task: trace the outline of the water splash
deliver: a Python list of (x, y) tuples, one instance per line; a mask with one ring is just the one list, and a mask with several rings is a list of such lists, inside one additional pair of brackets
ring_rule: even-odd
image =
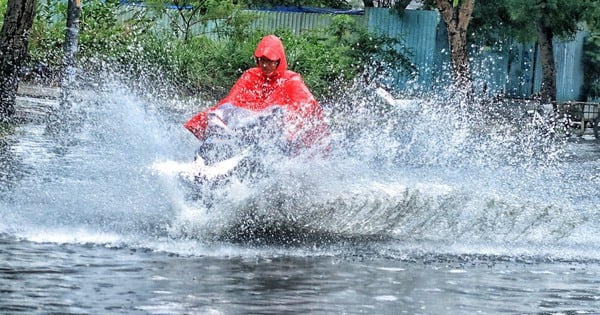
[[(166, 106), (152, 97), (137, 96), (115, 83), (102, 86), (92, 93), (79, 93), (69, 133), (63, 135), (68, 141), (48, 133), (43, 125), (26, 125), (19, 129), (10, 148), (14, 167), (23, 174), (2, 197), (0, 213), (5, 219), (0, 226), (1, 232), (33, 239), (62, 240), (73, 230), (73, 242), (90, 242), (97, 235), (97, 241), (163, 248), (162, 241), (211, 243), (215, 241), (279, 239), (288, 244), (328, 242), (350, 239), (393, 239), (414, 244), (429, 242), (464, 247), (470, 244), (567, 244), (592, 244), (599, 233), (594, 205), (598, 205), (598, 180), (585, 169), (600, 169), (595, 156), (581, 164), (569, 159), (570, 144), (555, 136), (543, 119), (537, 121), (526, 115), (520, 106), (494, 104), (483, 100), (471, 103), (449, 97), (422, 96), (406, 100), (411, 106), (397, 108), (385, 104), (373, 91), (360, 85), (333, 102), (324, 104), (332, 135), (332, 149), (328, 159), (311, 159), (304, 156), (288, 159), (277, 159), (266, 155), (263, 161), (271, 175), (250, 182), (234, 179), (217, 187), (201, 187), (202, 199), (190, 200), (188, 187), (176, 176), (156, 169), (156, 165), (189, 165), (198, 142), (180, 125), (197, 110), (177, 100)], [(577, 176), (591, 178), (586, 192), (581, 191)]]
[(554, 130), (543, 120), (534, 120), (514, 105), (482, 103), (468, 104), (461, 100), (422, 98), (409, 101), (415, 103), (409, 110), (385, 106), (375, 95), (353, 91), (346, 98), (331, 105), (328, 112), (331, 121), (333, 142), (331, 156), (325, 160), (293, 159), (268, 163), (275, 175), (249, 186), (236, 185), (219, 188), (219, 196), (210, 195), (213, 213), (206, 209), (197, 216), (205, 218), (195, 228), (190, 215), (183, 220), (181, 233), (213, 237), (202, 231), (226, 231), (233, 226), (254, 237), (248, 228), (281, 221), (284, 226), (297, 228), (296, 240), (311, 234), (327, 240), (332, 235), (341, 239), (357, 237), (395, 238), (410, 241), (470, 242), (485, 240), (491, 242), (570, 242), (580, 240), (585, 234), (573, 233), (589, 222), (589, 213), (579, 211), (578, 201), (565, 201), (564, 195), (574, 191), (565, 175), (566, 142), (552, 134)]

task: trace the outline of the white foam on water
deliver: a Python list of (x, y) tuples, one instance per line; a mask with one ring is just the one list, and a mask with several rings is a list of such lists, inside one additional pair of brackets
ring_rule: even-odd
[[(488, 109), (433, 99), (420, 99), (402, 102), (403, 107), (420, 109), (416, 111), (383, 108), (377, 98), (354, 96), (345, 100), (349, 108), (343, 103), (330, 105), (326, 110), (332, 133), (332, 149), (327, 159), (313, 159), (302, 156), (283, 160), (265, 156), (263, 162), (270, 167), (271, 176), (250, 183), (234, 179), (217, 187), (200, 187), (200, 199), (189, 199), (189, 187), (181, 182), (182, 177), (189, 180), (200, 171), (210, 175), (211, 169), (192, 159), (198, 141), (181, 126), (194, 113), (171, 112), (118, 86), (112, 85), (88, 99), (84, 98), (76, 106), (77, 117), (71, 132), (57, 138), (45, 132), (44, 125), (26, 125), (18, 129), (10, 156), (23, 175), (9, 192), (5, 192), (0, 203), (0, 231), (38, 242), (89, 242), (102, 244), (122, 242), (163, 251), (205, 254), (209, 234), (214, 235), (240, 221), (248, 211), (264, 217), (292, 221), (298, 227), (342, 237), (363, 237), (376, 235), (404, 241), (407, 245), (440, 252), (505, 254), (534, 252), (568, 256), (600, 257), (595, 241), (600, 234), (596, 209), (600, 196), (598, 180), (587, 171), (597, 172), (600, 167), (595, 157), (582, 164), (565, 159), (565, 143), (553, 141), (526, 119), (522, 122), (488, 116)], [(214, 176), (224, 173), (236, 162), (214, 168)], [(582, 176), (591, 180), (583, 193), (580, 189)], [(444, 245), (427, 247), (431, 243)]]

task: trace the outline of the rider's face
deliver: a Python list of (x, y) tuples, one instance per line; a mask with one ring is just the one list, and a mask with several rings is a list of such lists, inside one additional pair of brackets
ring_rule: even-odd
[(279, 60), (270, 60), (264, 57), (261, 57), (257, 58), (257, 65), (262, 71), (266, 76), (268, 76), (272, 75), (277, 68), (279, 64)]

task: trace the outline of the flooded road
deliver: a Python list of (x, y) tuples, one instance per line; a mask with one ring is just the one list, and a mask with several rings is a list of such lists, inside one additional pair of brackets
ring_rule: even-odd
[(531, 257), (464, 255), (419, 255), (403, 249), (404, 244), (394, 242), (360, 246), (335, 246), (329, 249), (249, 248), (224, 245), (203, 246), (199, 244), (187, 244), (190, 255), (179, 255), (150, 249), (112, 248), (98, 244), (61, 244), (20, 241), (3, 237), (0, 244), (2, 263), (0, 267), (0, 303), (5, 314), (24, 313), (96, 314), (101, 313), (150, 314), (445, 314), (532, 314), (536, 313), (561, 314), (568, 313), (595, 314), (600, 306), (600, 271), (597, 261), (567, 261), (537, 260)]
[[(52, 133), (39, 121), (22, 125), (2, 139), (0, 165), (0, 309), (7, 314), (57, 313), (66, 314), (421, 314), (594, 314), (600, 310), (600, 246), (596, 243), (600, 233), (600, 145), (590, 136), (555, 142), (531, 129), (531, 133), (516, 133), (513, 122), (443, 108), (443, 104), (423, 102), (419, 113), (392, 112), (375, 123), (368, 103), (354, 102), (353, 117), (328, 109), (334, 143), (331, 157), (324, 161), (289, 160), (271, 163), (275, 175), (249, 184), (235, 181), (212, 189), (199, 200), (189, 199), (187, 187), (175, 176), (159, 172), (154, 166), (167, 162), (189, 163), (198, 142), (180, 126), (191, 110), (165, 112), (150, 101), (133, 96), (129, 91), (115, 89), (78, 102), (76, 119), (64, 133)], [(241, 223), (256, 227), (248, 213), (267, 213), (267, 218), (284, 219), (282, 229), (270, 230), (270, 242), (239, 242), (224, 236)], [(495, 126), (483, 134), (480, 124)], [(425, 122), (436, 121), (435, 128)]]

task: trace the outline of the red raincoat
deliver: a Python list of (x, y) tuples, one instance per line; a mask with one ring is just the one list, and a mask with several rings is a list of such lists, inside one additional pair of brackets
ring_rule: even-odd
[(318, 103), (303, 81), (300, 75), (287, 69), (287, 62), (283, 45), (280, 39), (273, 35), (267, 35), (259, 43), (254, 54), (255, 58), (265, 57), (270, 60), (279, 60), (279, 64), (273, 74), (266, 76), (259, 67), (254, 67), (246, 71), (234, 85), (227, 96), (221, 100), (214, 106), (198, 114), (185, 123), (185, 127), (201, 140), (205, 140), (205, 133), (207, 126), (207, 116), (209, 112), (215, 110), (223, 104), (229, 103), (237, 107), (257, 112), (263, 110), (272, 105), (280, 105), (284, 110), (285, 131), (286, 137), (295, 151), (312, 146), (323, 141), (329, 134), (327, 126), (323, 118), (322, 110)]

